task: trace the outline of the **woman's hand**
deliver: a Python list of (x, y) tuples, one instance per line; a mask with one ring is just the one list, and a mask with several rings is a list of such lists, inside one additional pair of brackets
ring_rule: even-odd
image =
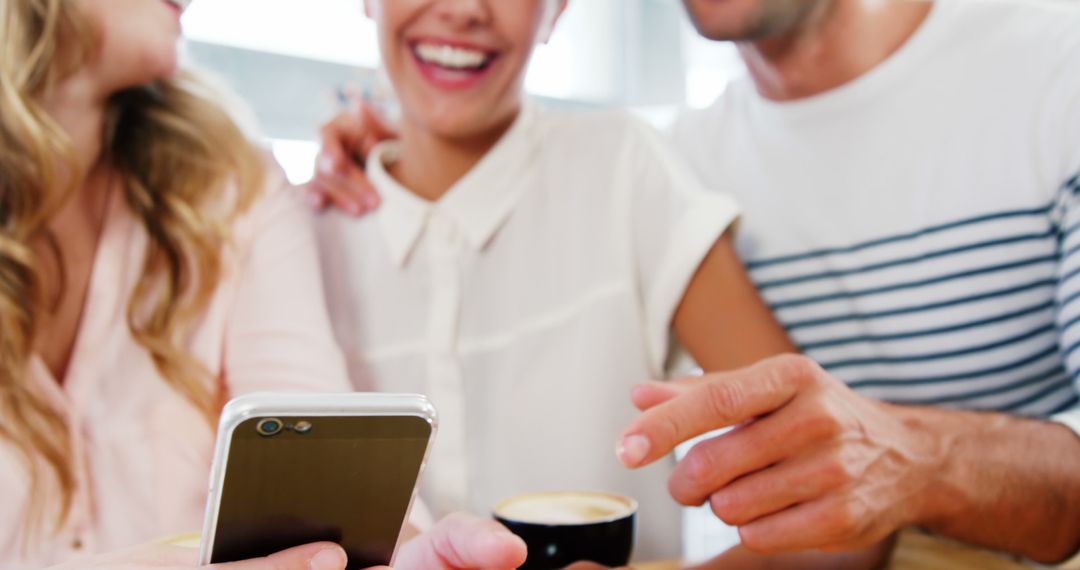
[(303, 189), (311, 206), (321, 209), (329, 205), (353, 215), (359, 216), (377, 208), (380, 201), (378, 194), (364, 173), (362, 164), (374, 146), (383, 141), (397, 137), (397, 131), (385, 122), (369, 104), (362, 102), (354, 108), (337, 115), (322, 127), (320, 133), (321, 147), (316, 164), (315, 176)]
[(523, 565), (527, 555), (526, 545), (522, 540), (495, 521), (464, 514), (452, 514), (438, 522), (433, 528), (402, 545), (395, 564), (397, 570), (511, 570)]
[(84, 559), (50, 568), (49, 570), (189, 570), (200, 568), (219, 570), (344, 570), (346, 563), (346, 555), (340, 547), (331, 543), (318, 543), (294, 548), (266, 557), (239, 562), (204, 566), (198, 565), (198, 551), (194, 549), (158, 544), (152, 544)]
[[(403, 544), (398, 555), (396, 566), (397, 570), (512, 570), (523, 564), (527, 554), (524, 542), (495, 521), (479, 518), (465, 514), (454, 514), (443, 519), (430, 530)], [(344, 551), (337, 545), (330, 543), (318, 543), (290, 549), (268, 557), (232, 563), (203, 566), (198, 565), (198, 553), (195, 549), (157, 544), (153, 544), (84, 559), (52, 567), (47, 570), (192, 570), (199, 568), (218, 570), (344, 570), (347, 561)]]

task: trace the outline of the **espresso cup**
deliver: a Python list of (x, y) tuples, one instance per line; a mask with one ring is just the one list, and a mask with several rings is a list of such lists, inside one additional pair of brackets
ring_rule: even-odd
[(502, 501), (494, 509), (494, 518), (524, 540), (528, 548), (528, 558), (520, 570), (551, 570), (560, 569), (579, 561), (589, 561), (611, 567), (625, 566), (629, 562), (632, 554), (635, 531), (635, 519), (638, 506), (634, 499), (616, 494), (595, 492), (564, 491), (525, 494)]

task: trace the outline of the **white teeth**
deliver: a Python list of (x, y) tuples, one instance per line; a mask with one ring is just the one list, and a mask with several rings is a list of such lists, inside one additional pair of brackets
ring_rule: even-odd
[(415, 53), (422, 61), (448, 68), (457, 69), (473, 69), (481, 67), (488, 61), (489, 57), (485, 52), (446, 45), (418, 44), (415, 48)]

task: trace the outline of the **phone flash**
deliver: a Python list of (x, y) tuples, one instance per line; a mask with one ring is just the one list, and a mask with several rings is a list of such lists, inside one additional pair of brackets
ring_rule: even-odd
[(293, 429), (296, 433), (304, 434), (310, 432), (312, 428), (312, 424), (307, 421), (299, 421), (294, 424)]

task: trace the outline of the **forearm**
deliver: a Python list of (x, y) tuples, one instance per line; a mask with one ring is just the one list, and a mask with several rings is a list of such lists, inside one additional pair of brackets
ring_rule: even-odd
[(888, 562), (895, 544), (894, 536), (868, 548), (852, 551), (831, 553), (816, 551), (770, 555), (759, 554), (739, 545), (701, 565), (693, 567), (687, 570), (765, 570), (798, 568), (802, 570), (829, 570), (840, 568), (847, 570), (872, 570), (885, 567)]
[(907, 408), (891, 407), (907, 426), (937, 440), (938, 474), (919, 494), (913, 504), (916, 509), (912, 523), (963, 541), (1017, 554), (1042, 562), (1056, 562), (1071, 556), (1080, 546), (1080, 439), (1070, 430), (1058, 424), (997, 414), (967, 413), (928, 408)]

